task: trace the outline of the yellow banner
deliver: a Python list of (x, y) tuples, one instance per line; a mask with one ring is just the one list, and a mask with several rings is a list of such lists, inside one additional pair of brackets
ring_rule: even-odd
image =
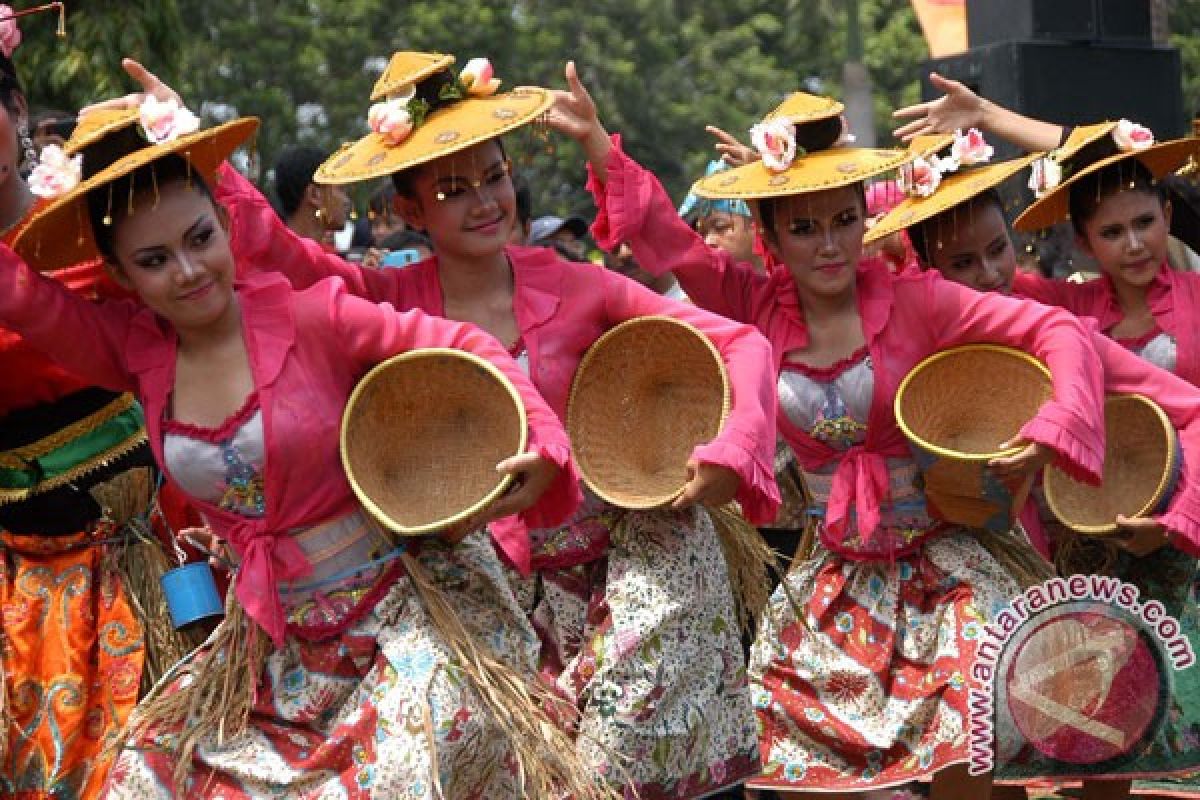
[(965, 51), (968, 46), (966, 8), (966, 0), (911, 0), (930, 50), (931, 57), (936, 58), (951, 55)]

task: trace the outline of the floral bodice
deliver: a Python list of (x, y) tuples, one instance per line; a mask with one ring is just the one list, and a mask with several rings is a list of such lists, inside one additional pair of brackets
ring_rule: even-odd
[(164, 422), (163, 449), (167, 470), (184, 491), (199, 499), (210, 502), (226, 510), (249, 517), (262, 517), (265, 513), (265, 497), (263, 491), (263, 474), (265, 451), (262, 417), (256, 398), (252, 397), (243, 407), (216, 429), (203, 428), (169, 420)]
[(1115, 340), (1127, 349), (1156, 366), (1169, 372), (1175, 373), (1177, 366), (1177, 343), (1174, 336), (1156, 327), (1144, 336), (1133, 338), (1119, 338)]

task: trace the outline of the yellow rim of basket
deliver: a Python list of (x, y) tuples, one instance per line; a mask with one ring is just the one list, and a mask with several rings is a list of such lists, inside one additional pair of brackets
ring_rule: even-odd
[(924, 368), (940, 360), (963, 352), (981, 350), (999, 352), (1018, 358), (1034, 366), (1049, 379), (1051, 374), (1047, 367), (1036, 358), (1020, 350), (1004, 346), (988, 344), (970, 344), (941, 351), (924, 359), (911, 369), (899, 385), (893, 402), (894, 416), (902, 432), (909, 440), (917, 443), (923, 448), (940, 456), (968, 462), (987, 461), (996, 458), (1011, 456), (1020, 452), (1024, 448), (1014, 447), (986, 454), (970, 454), (941, 447), (928, 442), (910, 429), (901, 412), (901, 401), (909, 384)]
[(513, 480), (511, 475), (503, 475), (493, 489), (478, 502), (450, 517), (420, 526), (408, 527), (399, 525), (377, 506), (360, 486), (349, 464), (346, 437), (349, 418), (358, 403), (361, 394), (379, 373), (399, 362), (420, 360), (425, 358), (447, 356), (457, 357), (485, 370), (505, 388), (517, 410), (520, 423), (520, 438), (516, 455), (526, 451), (528, 436), (528, 426), (525, 408), (519, 394), (509, 379), (491, 362), (473, 353), (452, 348), (422, 348), (409, 351), (392, 357), (375, 366), (358, 381), (344, 408), (339, 435), (339, 450), (345, 475), (359, 501), (378, 522), (391, 531), (404, 536), (413, 536), (436, 532), (451, 527), (487, 507), (508, 489)]
[[(1171, 482), (1173, 475), (1172, 468), (1178, 458), (1178, 439), (1173, 433), (1175, 429), (1164, 411), (1151, 399), (1139, 394), (1130, 394), (1112, 395), (1106, 398), (1106, 414), (1108, 402), (1117, 400), (1132, 399), (1142, 403), (1152, 410), (1162, 426), (1168, 442), (1167, 462), (1156, 489), (1149, 502), (1132, 517), (1144, 517), (1153, 511), (1162, 500)], [(1119, 532), (1119, 528), (1114, 522), (1103, 525), (1093, 525), (1073, 524), (1066, 521), (1057, 504), (1050, 480), (1043, 480), (1043, 492), (1048, 506), (1057, 519), (1072, 530), (1080, 533), (1094, 535), (1110, 535)], [(1048, 471), (1062, 473), (1057, 468), (1048, 467)]]
[[(595, 355), (607, 341), (630, 328), (652, 322), (665, 322), (689, 331), (704, 344), (716, 363), (721, 380), (722, 396), (722, 408), (718, 432), (723, 428), (730, 409), (730, 385), (727, 370), (720, 353), (707, 336), (690, 323), (665, 315), (648, 315), (630, 319), (618, 324), (597, 338), (586, 352), (575, 373), (568, 399), (567, 428), (569, 436), (574, 429), (576, 420), (574, 412), (581, 376), (594, 359)], [(631, 505), (615, 499), (597, 485), (585, 466), (584, 462), (575, 451), (574, 437), (570, 437), (572, 453), (584, 484), (597, 496), (611, 505), (632, 510), (646, 510), (663, 507), (677, 499), (684, 492), (682, 486), (666, 500), (655, 504)]]

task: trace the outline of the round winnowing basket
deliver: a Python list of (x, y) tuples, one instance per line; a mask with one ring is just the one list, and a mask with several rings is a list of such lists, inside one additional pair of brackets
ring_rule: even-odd
[(1050, 373), (1042, 363), (1024, 352), (1005, 347), (980, 344), (955, 348), (932, 355), (913, 368), (901, 383), (895, 399), (895, 415), (921, 469), (928, 509), (935, 517), (955, 524), (997, 531), (1008, 530), (1029, 489), (1032, 478), (1016, 483), (1002, 481), (986, 466), (990, 460), (1019, 452), (1017, 448), (1001, 449), (1002, 444), (1014, 437), (1052, 395)]
[(679, 497), (687, 481), (687, 464), (695, 447), (716, 438), (728, 411), (730, 394), (728, 378), (721, 357), (710, 341), (693, 326), (670, 317), (652, 316), (629, 320), (607, 331), (586, 353), (574, 377), (568, 407), (568, 429), (576, 462), (586, 485), (599, 497), (621, 508), (646, 509), (661, 507)]
[(1170, 499), (1179, 474), (1180, 451), (1177, 434), (1166, 415), (1158, 405), (1146, 397), (1131, 394), (1108, 396), (1105, 402), (1106, 447), (1102, 485), (1095, 487), (1079, 482), (1052, 466), (1045, 471), (1044, 492), (1049, 508), (1061, 522), (1079, 533), (1108, 536), (1119, 531), (1115, 521), (1118, 514), (1130, 517), (1143, 517), (1160, 512)]
[(453, 349), (431, 348), (409, 351), (377, 365), (361, 379), (351, 395), (343, 414), (340, 444), (343, 465), (351, 487), (365, 508), (386, 528), (402, 535), (419, 535), (448, 528), (486, 507), (506, 490), (512, 478), (497, 474), (495, 464), (526, 449), (526, 416), (519, 395), (505, 376), (493, 364), (473, 354)]

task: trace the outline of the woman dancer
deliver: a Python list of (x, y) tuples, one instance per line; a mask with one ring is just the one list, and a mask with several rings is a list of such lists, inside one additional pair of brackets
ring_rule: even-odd
[[(601, 245), (627, 239), (640, 263), (653, 273), (670, 268), (696, 303), (757, 325), (772, 340), (779, 379), (780, 429), (801, 460), (820, 520), (820, 546), (812, 559), (794, 568), (774, 597), (750, 658), (762, 738), (764, 774), (750, 786), (855, 793), (933, 775), (934, 797), (985, 796), (989, 778), (966, 775), (969, 674), (978, 626), (1019, 591), (1017, 580), (982, 546), (996, 541), (931, 519), (913, 479), (917, 471), (891, 411), (898, 381), (926, 355), (957, 344), (984, 341), (1019, 347), (1046, 361), (1054, 375), (1054, 399), (1020, 431), (1021, 453), (991, 464), (1002, 475), (1030, 473), (1051, 460), (1078, 476), (1096, 477), (1102, 456), (1099, 369), (1082, 325), (1068, 315), (1031, 304), (978, 295), (928, 275), (891, 275), (883, 263), (862, 257), (865, 210), (863, 180), (895, 169), (908, 157), (900, 152), (833, 147), (841, 136), (840, 103), (797, 92), (753, 131), (762, 160), (696, 186), (713, 197), (741, 197), (752, 203), (770, 263), (766, 277), (712, 250), (669, 214), (670, 203), (658, 182), (598, 132), (586, 137), (594, 193), (602, 210), (593, 231)], [(580, 126), (593, 131), (600, 125), (589, 108)], [(1025, 545), (1013, 536), (1011, 553)]]
[[(534, 642), (488, 541), (472, 535), (456, 545), (421, 542), (419, 564), (407, 546), (396, 546), (359, 508), (342, 473), (336, 444), (341, 409), (356, 381), (375, 363), (411, 347), (448, 346), (472, 350), (499, 365), (522, 393), (530, 418), (532, 449), (497, 466), (520, 478), (521, 488), (497, 502), (491, 514), (521, 513), (522, 522), (542, 525), (565, 517), (578, 501), (564, 431), (516, 365), (491, 338), (470, 327), (352, 298), (336, 279), (297, 293), (277, 274), (237, 281), (222, 211), (209, 195), (206, 175), (255, 129), (253, 119), (197, 131), (197, 118), (175, 104), (150, 101), (138, 111), (97, 112), (83, 119), (73, 138), (84, 176), (39, 214), (15, 244), (50, 267), (82, 255), (103, 256), (111, 275), (138, 300), (92, 305), (30, 269), (7, 248), (0, 250), (0, 318), (69, 367), (102, 384), (137, 391), (144, 403), (151, 448), (240, 560), (224, 621), (207, 643), (166, 677), (133, 715), (132, 748), (122, 752), (108, 780), (112, 797), (295, 797), (349, 791), (365, 797), (512, 797), (565, 791), (598, 798), (600, 790), (575, 764), (574, 747), (551, 725), (522, 681)], [(456, 585), (453, 608), (427, 571)], [(487, 631), (487, 645), (478, 643), (470, 631)]]

